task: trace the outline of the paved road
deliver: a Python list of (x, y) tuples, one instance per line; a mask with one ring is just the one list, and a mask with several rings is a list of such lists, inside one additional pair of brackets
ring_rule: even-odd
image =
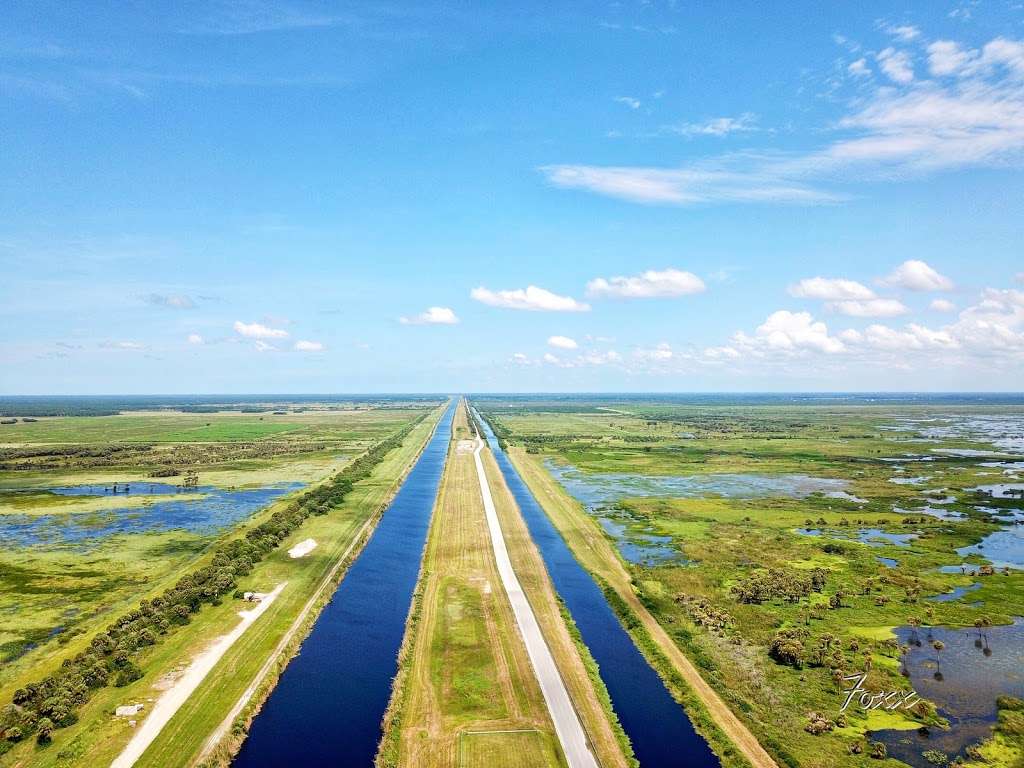
[(514, 615), (555, 727), (556, 732), (570, 768), (599, 768), (587, 745), (586, 736), (549, 648), (544, 639), (536, 618), (514, 571), (509, 556), (480, 455), (485, 443), (477, 436), (477, 445), (474, 451), (474, 457), (498, 571), (511, 604)]

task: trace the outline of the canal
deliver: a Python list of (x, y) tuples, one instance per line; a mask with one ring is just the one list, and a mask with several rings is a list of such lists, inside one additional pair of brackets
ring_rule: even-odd
[(372, 765), (381, 734), (381, 721), (390, 697), (391, 687), (427, 533), (448, 450), (456, 404), (453, 399), (425, 449), (380, 520), (372, 536), (321, 613), (298, 656), (291, 660), (252, 726), (233, 765), (242, 768), (259, 768), (285, 765), (366, 768)]
[(580, 565), (499, 444), (489, 424), (476, 414), (507, 484), (518, 504), (534, 541), (540, 551), (555, 587), (577, 625), (583, 640), (600, 668), (600, 674), (624, 730), (629, 737), (641, 766), (663, 768), (680, 765), (689, 768), (713, 768), (721, 764), (702, 736), (696, 733), (684, 709), (674, 700), (661, 679), (638, 650), (607, 602), (601, 590), (586, 570)]

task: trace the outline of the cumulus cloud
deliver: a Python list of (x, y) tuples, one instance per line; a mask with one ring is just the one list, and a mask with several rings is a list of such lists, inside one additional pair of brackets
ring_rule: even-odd
[(870, 288), (856, 281), (840, 278), (813, 277), (801, 280), (788, 288), (793, 297), (827, 300), (826, 309), (833, 312), (856, 317), (881, 317), (898, 315), (910, 311), (902, 303), (894, 299), (879, 298)]
[(956, 310), (956, 305), (951, 301), (944, 299), (935, 299), (930, 302), (930, 310), (941, 312), (952, 312)]
[(615, 97), (614, 101), (625, 105), (633, 110), (637, 110), (641, 105), (640, 100), (634, 97), (628, 96)]
[(320, 342), (305, 340), (299, 340), (294, 344), (294, 349), (298, 351), (309, 352), (319, 352), (324, 350), (325, 346)]
[(942, 275), (924, 261), (918, 260), (909, 260), (904, 262), (882, 281), (885, 284), (914, 291), (951, 291), (954, 287), (953, 281)]
[(865, 300), (849, 300), (830, 302), (825, 305), (827, 310), (852, 317), (888, 317), (908, 313), (909, 309), (901, 302), (894, 299), (874, 298)]
[(914, 80), (914, 72), (909, 53), (889, 47), (876, 54), (876, 59), (882, 71), (893, 81), (900, 84), (907, 84)]
[(617, 276), (609, 279), (595, 278), (587, 283), (587, 295), (593, 297), (638, 298), (654, 298), (675, 297), (702, 292), (706, 289), (705, 283), (698, 277), (692, 273), (669, 268), (661, 271), (649, 270), (635, 276)]
[(289, 337), (289, 333), (282, 329), (278, 329), (269, 327), (257, 322), (249, 323), (244, 323), (241, 321), (236, 321), (233, 326), (234, 330), (239, 334), (247, 338), (260, 339), (281, 339)]
[(188, 334), (187, 340), (188, 344), (193, 345), (200, 345), (204, 344), (204, 338), (200, 334), (194, 333)]
[(406, 325), (443, 324), (450, 325), (457, 324), (459, 319), (451, 308), (445, 307), (432, 306), (420, 314), (413, 316), (404, 316), (399, 318), (400, 323)]
[(867, 59), (863, 57), (852, 62), (848, 65), (847, 70), (850, 74), (856, 77), (867, 77), (871, 75), (871, 70), (867, 63)]
[(487, 305), (502, 308), (531, 311), (556, 311), (575, 312), (590, 311), (590, 306), (575, 299), (567, 296), (561, 296), (539, 287), (531, 285), (524, 289), (503, 290), (493, 291), (483, 286), (475, 288), (471, 291), (471, 298)]
[(579, 344), (572, 338), (560, 335), (553, 335), (547, 339), (548, 345), (556, 348), (570, 350), (577, 349)]
[(549, 364), (558, 365), (562, 363), (559, 358), (553, 354), (548, 352), (543, 355), (543, 361)]
[(879, 324), (873, 324), (867, 327), (863, 333), (847, 334), (844, 338), (848, 341), (881, 350), (892, 351), (905, 351), (929, 348), (955, 349), (960, 345), (948, 331), (937, 331), (913, 323), (900, 330)]
[(919, 29), (911, 25), (886, 25), (882, 28), (888, 33), (903, 42), (909, 42), (919, 37), (920, 33)]
[(835, 354), (845, 351), (845, 346), (841, 340), (829, 334), (826, 324), (820, 321), (815, 321), (810, 313), (780, 310), (773, 313), (755, 331), (753, 337), (741, 331), (733, 336), (734, 345), (752, 351), (767, 349), (789, 353), (797, 353), (809, 351)]
[(790, 295), (795, 297), (835, 301), (844, 300), (867, 300), (875, 298), (875, 294), (871, 289), (856, 281), (839, 278), (814, 277), (803, 279), (788, 288)]
[(947, 40), (939, 40), (927, 45), (929, 69), (930, 73), (935, 76), (945, 76), (952, 75), (963, 69), (977, 57), (977, 52), (962, 48), (958, 42)]
[(189, 296), (177, 294), (171, 295), (165, 295), (152, 293), (143, 297), (145, 302), (152, 305), (172, 309), (191, 309), (195, 307), (195, 303)]

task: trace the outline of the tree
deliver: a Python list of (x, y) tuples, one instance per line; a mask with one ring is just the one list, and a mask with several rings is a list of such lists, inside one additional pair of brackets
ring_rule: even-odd
[(40, 744), (45, 744), (50, 742), (52, 737), (52, 733), (55, 728), (53, 721), (48, 717), (44, 717), (37, 723), (37, 742)]
[(932, 640), (932, 646), (936, 653), (936, 663), (937, 667), (934, 675), (935, 679), (941, 681), (943, 678), (941, 671), (940, 659), (941, 653), (945, 646), (941, 640)]

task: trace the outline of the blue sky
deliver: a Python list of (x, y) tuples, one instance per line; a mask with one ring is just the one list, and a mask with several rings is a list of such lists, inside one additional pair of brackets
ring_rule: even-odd
[(262, 1), (161, 4), (14, 2), (0, 21), (0, 393), (362, 392), (373, 391), (1021, 390), (1024, 386), (1024, 7), (1019, 0), (770, 4), (701, 2), (349, 4)]

